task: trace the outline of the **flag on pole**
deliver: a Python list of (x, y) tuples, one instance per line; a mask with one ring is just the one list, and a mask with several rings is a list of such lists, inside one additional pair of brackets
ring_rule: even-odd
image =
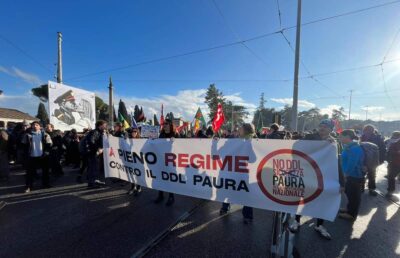
[(222, 105), (223, 104), (219, 103), (218, 104), (217, 112), (216, 112), (212, 123), (213, 131), (216, 132), (220, 129), (223, 124), (225, 120), (224, 114), (223, 112)]
[(341, 132), (342, 134), (343, 130), (341, 126), (340, 121), (338, 119), (334, 119), (336, 120), (333, 120), (335, 132), (340, 134)]
[(131, 113), (131, 128), (136, 129), (138, 128), (138, 126), (135, 119), (133, 115)]
[(141, 107), (140, 110), (140, 112), (137, 118), (137, 122), (145, 122), (146, 120), (145, 113), (144, 115), (143, 107)]
[(200, 107), (199, 107), (196, 113), (195, 118), (195, 120), (194, 129), (196, 133), (200, 128), (201, 130), (201, 127), (206, 126), (206, 122), (202, 113)]
[(163, 127), (164, 123), (163, 106), (163, 105), (162, 103), (161, 109), (160, 124), (161, 127)]
[(129, 123), (127, 121), (119, 111), (118, 115), (118, 119), (120, 123), (121, 121), (123, 128), (129, 128)]

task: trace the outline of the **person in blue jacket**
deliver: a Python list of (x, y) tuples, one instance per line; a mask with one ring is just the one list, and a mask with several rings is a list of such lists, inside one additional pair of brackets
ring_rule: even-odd
[(354, 130), (345, 130), (341, 133), (339, 138), (344, 147), (342, 153), (341, 157), (342, 161), (342, 170), (345, 177), (345, 193), (348, 199), (347, 210), (340, 210), (339, 217), (344, 219), (351, 220), (355, 220), (358, 214), (360, 203), (361, 202), (362, 186), (365, 173), (364, 160), (364, 153), (362, 148), (356, 140), (359, 138), (356, 135)]

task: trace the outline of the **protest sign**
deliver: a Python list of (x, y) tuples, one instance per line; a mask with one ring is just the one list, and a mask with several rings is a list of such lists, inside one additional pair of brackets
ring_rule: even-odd
[(136, 183), (145, 187), (210, 200), (239, 204), (263, 209), (300, 214), (330, 220), (334, 219), (339, 208), (340, 198), (338, 176), (338, 161), (336, 145), (325, 141), (301, 141), (253, 139), (249, 140), (237, 139), (222, 139), (218, 140), (208, 139), (158, 139), (154, 140), (140, 139), (124, 139), (111, 136), (104, 136), (104, 164), (106, 177), (113, 177)]
[(160, 131), (160, 127), (158, 126), (145, 125), (141, 125), (141, 137), (144, 138), (149, 138), (154, 139), (159, 137)]

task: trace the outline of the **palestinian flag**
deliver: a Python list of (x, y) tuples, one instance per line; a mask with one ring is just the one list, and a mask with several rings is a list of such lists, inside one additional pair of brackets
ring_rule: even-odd
[(200, 106), (197, 111), (194, 119), (195, 119), (194, 129), (195, 131), (196, 132), (204, 126), (206, 126), (206, 122), (200, 108)]
[(120, 123), (121, 121), (123, 128), (128, 128), (130, 127), (128, 122), (127, 121), (120, 112), (119, 114), (118, 112), (118, 119)]

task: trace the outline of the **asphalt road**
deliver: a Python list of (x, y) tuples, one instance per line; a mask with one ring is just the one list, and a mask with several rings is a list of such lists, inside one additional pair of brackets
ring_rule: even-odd
[[(10, 182), (0, 185), (0, 200), (6, 201), (7, 205), (0, 210), (0, 257), (133, 257), (137, 256), (156, 257), (268, 257), (271, 237), (272, 212), (255, 209), (253, 224), (247, 225), (242, 223), (241, 207), (234, 205), (228, 215), (219, 216), (220, 203), (206, 201), (178, 195), (174, 206), (168, 208), (163, 204), (155, 204), (151, 201), (158, 195), (156, 191), (145, 189), (140, 196), (136, 197), (126, 195), (129, 185), (118, 182), (101, 189), (86, 190), (86, 184), (75, 184), (76, 171), (68, 169), (62, 178), (52, 180), (53, 188), (35, 190), (28, 194), (23, 193), (24, 187), (24, 173), (19, 169), (14, 169)], [(302, 226), (296, 237), (298, 248), (302, 257), (400, 257), (400, 214), (399, 205), (388, 201), (381, 196), (374, 197), (364, 194), (359, 218), (353, 223), (338, 219), (333, 223), (327, 222), (326, 225), (334, 240), (328, 241), (319, 237), (313, 228), (314, 219), (302, 217)], [(386, 172), (383, 166), (378, 173), (378, 186), (381, 193), (385, 194), (386, 182), (383, 176)]]

